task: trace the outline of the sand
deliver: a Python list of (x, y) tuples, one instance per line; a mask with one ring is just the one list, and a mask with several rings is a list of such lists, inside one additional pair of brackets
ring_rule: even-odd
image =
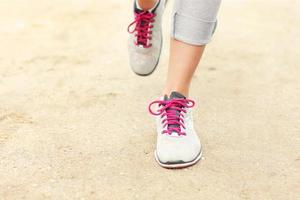
[(127, 36), (126, 29), (131, 20), (131, 1), (68, 0), (64, 1), (58, 0), (45, 1), (35, 0), (20, 1), (16, 0), (1, 0), (0, 8), (0, 199), (49, 199), (154, 200), (192, 200), (196, 199), (219, 200), (300, 200), (300, 70), (299, 66), (300, 36), (300, 2), (295, 0), (280, 1), (276, 0), (261, 1), (257, 0), (223, 1), (219, 17), (219, 26), (212, 43), (208, 47), (193, 80), (190, 96), (198, 102), (194, 111), (195, 125), (203, 144), (204, 156), (200, 163), (190, 168), (179, 170), (167, 170), (158, 166), (153, 156), (156, 141), (154, 118), (147, 113), (148, 103), (159, 96), (164, 84), (167, 70), (171, 5), (167, 9), (164, 22), (164, 47), (161, 61), (155, 73), (148, 77), (138, 77), (129, 69), (126, 44)]

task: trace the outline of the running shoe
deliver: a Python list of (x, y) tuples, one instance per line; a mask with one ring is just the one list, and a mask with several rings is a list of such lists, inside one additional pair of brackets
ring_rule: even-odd
[(134, 20), (128, 27), (128, 32), (130, 33), (128, 43), (129, 55), (129, 59), (130, 65), (132, 69), (136, 74), (144, 76), (149, 75), (153, 72), (158, 64), (161, 52), (162, 44), (162, 29), (161, 25), (163, 12), (165, 8), (165, 4), (166, 0), (159, 0), (156, 4), (152, 9), (148, 10), (142, 10), (139, 6), (137, 1), (134, 2)]
[[(149, 105), (149, 112), (153, 115), (157, 116), (156, 120), (157, 128), (157, 143), (156, 147), (155, 156), (156, 160), (160, 166), (167, 168), (182, 168), (190, 166), (196, 163), (200, 160), (202, 155), (201, 144), (198, 136), (194, 128), (193, 123), (191, 108), (194, 107), (195, 103), (194, 101), (187, 98), (181, 94), (175, 91), (171, 93), (170, 97), (166, 96), (160, 100), (154, 101)], [(157, 104), (157, 109), (152, 108)]]

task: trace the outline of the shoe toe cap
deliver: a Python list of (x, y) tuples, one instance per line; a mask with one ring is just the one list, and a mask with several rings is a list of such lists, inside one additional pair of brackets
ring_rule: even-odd
[(200, 143), (196, 142), (198, 143), (184, 145), (179, 143), (175, 144), (168, 144), (158, 145), (156, 151), (156, 155), (160, 162), (166, 164), (173, 164), (186, 163), (191, 162), (197, 158), (198, 158), (201, 153), (201, 147)]
[(136, 73), (140, 75), (147, 75), (151, 73), (155, 68), (157, 64), (157, 59), (156, 59), (152, 57), (145, 58), (141, 57), (137, 58), (132, 58), (130, 59), (130, 63), (132, 70)]

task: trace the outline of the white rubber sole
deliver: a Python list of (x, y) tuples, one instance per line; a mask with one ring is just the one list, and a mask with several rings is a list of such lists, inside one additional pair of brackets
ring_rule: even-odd
[(199, 161), (200, 161), (200, 160), (202, 156), (202, 149), (200, 153), (193, 161), (184, 163), (174, 164), (167, 164), (161, 163), (157, 156), (156, 150), (155, 149), (154, 156), (155, 154), (155, 159), (160, 166), (164, 168), (171, 169), (176, 169), (185, 168), (191, 166), (195, 164)]

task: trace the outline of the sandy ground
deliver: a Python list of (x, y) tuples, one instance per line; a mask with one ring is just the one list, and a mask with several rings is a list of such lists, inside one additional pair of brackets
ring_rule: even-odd
[(147, 112), (148, 103), (159, 96), (165, 80), (168, 55), (168, 36), (171, 6), (167, 9), (165, 17), (165, 43), (161, 62), (156, 72), (151, 77), (139, 77), (130, 72), (126, 50), (127, 26), (131, 19), (131, 1), (111, 0), (107, 1), (91, 0), (53, 0), (49, 1), (33, 0), (1, 0), (0, 7), (0, 191), (0, 199), (81, 199), (122, 200), (143, 199), (160, 200), (170, 199), (187, 200), (201, 199), (214, 200), (293, 200), (300, 199), (300, 90), (300, 36), (300, 2), (296, 0), (266, 0), (227, 0), (223, 2), (219, 18), (219, 26), (213, 41), (208, 47), (199, 69), (195, 74), (190, 96), (199, 102), (194, 112), (197, 128), (204, 147), (204, 157), (198, 165), (182, 170), (167, 170), (160, 167), (154, 161), (155, 134), (154, 119)]

